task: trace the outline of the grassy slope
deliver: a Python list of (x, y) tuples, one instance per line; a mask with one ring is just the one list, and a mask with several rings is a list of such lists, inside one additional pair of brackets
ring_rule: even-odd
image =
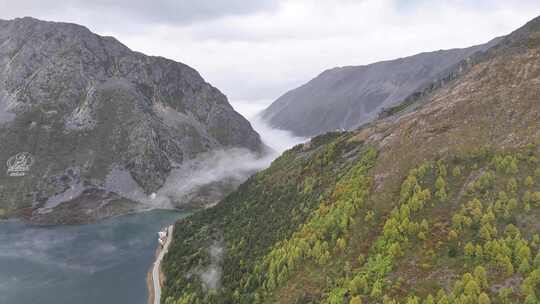
[[(164, 297), (166, 303), (361, 303), (397, 302), (405, 303), (476, 303), (490, 298), (492, 303), (536, 302), (534, 293), (540, 296), (535, 269), (540, 263), (536, 258), (539, 208), (536, 203), (540, 182), (537, 160), (540, 124), (540, 20), (535, 21), (513, 34), (461, 77), (429, 95), (424, 106), (397, 119), (391, 117), (356, 132), (329, 135), (318, 138), (309, 146), (299, 146), (287, 152), (268, 169), (254, 176), (216, 207), (197, 214), (177, 224), (173, 246), (165, 262), (166, 283)], [(224, 260), (217, 262), (224, 269), (220, 288), (207, 291), (198, 276), (212, 261), (208, 248), (217, 243), (225, 248)], [(469, 241), (480, 254), (465, 254)], [(506, 294), (499, 298), (502, 287), (510, 287)]]

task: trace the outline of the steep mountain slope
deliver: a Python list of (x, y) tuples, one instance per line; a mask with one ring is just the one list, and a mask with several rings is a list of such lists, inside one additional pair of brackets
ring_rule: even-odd
[[(0, 160), (8, 166), (0, 177), (0, 209), (3, 214), (12, 214), (28, 207), (33, 216), (39, 217), (52, 208), (69, 201), (61, 210), (65, 211), (78, 206), (84, 208), (79, 215), (83, 217), (85, 213), (109, 213), (110, 202), (127, 202), (136, 195), (145, 196), (157, 191), (164, 183), (172, 168), (205, 152), (231, 147), (245, 148), (254, 151), (262, 150), (260, 138), (247, 121), (231, 107), (224, 95), (205, 81), (195, 70), (183, 64), (163, 58), (148, 56), (132, 51), (112, 37), (100, 37), (80, 25), (40, 21), (29, 17), (7, 21), (0, 19)], [(14, 175), (16, 154), (23, 158), (18, 161), (29, 166)]]
[(422, 89), (438, 79), (444, 77), (453, 71), (453, 66), (477, 52), (482, 51), (496, 44), (500, 40), (497, 38), (485, 44), (462, 49), (443, 50), (418, 54), (413, 56), (361, 66), (351, 66), (336, 68), (325, 71), (315, 78), (304, 85), (286, 93), (275, 101), (261, 113), (262, 118), (277, 128), (291, 131), (295, 134), (301, 136), (313, 136), (340, 129), (351, 130), (374, 119), (385, 108), (394, 106), (413, 93)]
[(287, 151), (266, 170), (255, 175), (215, 207), (178, 222), (164, 268), (166, 278), (163, 299), (164, 303), (489, 303), (537, 303), (540, 293), (540, 164), (540, 21), (538, 17), (503, 39), (499, 44), (463, 67), (462, 72), (410, 100), (391, 115), (353, 132), (330, 133)]

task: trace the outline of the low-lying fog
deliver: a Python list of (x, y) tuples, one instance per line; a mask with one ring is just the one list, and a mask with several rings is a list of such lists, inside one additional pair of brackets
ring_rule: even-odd
[[(296, 137), (287, 131), (272, 128), (258, 117), (258, 112), (262, 109), (261, 104), (237, 103), (234, 107), (251, 122), (253, 128), (259, 133), (264, 144), (270, 148), (262, 157), (246, 149), (237, 148), (215, 151), (203, 154), (194, 160), (188, 161), (172, 171), (164, 186), (156, 193), (149, 196), (145, 195), (139, 188), (126, 186), (134, 183), (128, 181), (120, 182), (129, 178), (126, 173), (119, 172), (111, 176), (111, 182), (107, 188), (142, 203), (152, 208), (171, 208), (180, 206), (185, 202), (190, 201), (196, 196), (200, 194), (202, 188), (211, 188), (207, 191), (221, 192), (225, 188), (236, 187), (254, 173), (269, 166), (271, 162), (283, 152), (297, 144), (306, 141), (306, 138)], [(214, 194), (219, 197), (219, 193)]]
[[(156, 192), (149, 195), (145, 193), (132, 177), (128, 171), (120, 167), (112, 168), (105, 180), (104, 188), (135, 201), (142, 203), (145, 209), (168, 209), (182, 207), (195, 207), (208, 206), (218, 202), (223, 196), (233, 190), (254, 173), (269, 166), (271, 162), (287, 149), (306, 140), (305, 138), (295, 137), (290, 132), (272, 128), (257, 116), (262, 107), (262, 103), (240, 103), (236, 106), (244, 116), (250, 120), (252, 126), (260, 135), (263, 142), (268, 148), (262, 156), (244, 148), (234, 148), (214, 151), (201, 154), (195, 159), (187, 161), (172, 170), (163, 187)], [(44, 208), (53, 208), (59, 204), (79, 195), (85, 190), (84, 186), (79, 182), (65, 192), (50, 198)]]

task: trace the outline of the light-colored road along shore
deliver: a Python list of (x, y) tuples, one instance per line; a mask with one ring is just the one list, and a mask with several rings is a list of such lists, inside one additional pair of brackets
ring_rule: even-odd
[(160, 268), (161, 262), (164, 256), (167, 252), (172, 239), (174, 225), (170, 225), (167, 229), (168, 229), (167, 237), (165, 243), (163, 247), (160, 251), (154, 263), (152, 271), (152, 284), (153, 292), (150, 290), (151, 298), (153, 294), (153, 304), (160, 304), (161, 292), (160, 272)]

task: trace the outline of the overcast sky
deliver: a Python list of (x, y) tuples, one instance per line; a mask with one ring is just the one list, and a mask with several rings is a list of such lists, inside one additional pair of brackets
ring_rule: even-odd
[(28, 16), (49, 20), (79, 23), (102, 35), (112, 35), (134, 50), (148, 54), (164, 56), (187, 64), (197, 69), (207, 80), (226, 94), (237, 109), (247, 115), (288, 91), (306, 82), (328, 68), (347, 65), (359, 65), (411, 55), (419, 52), (468, 46), (486, 42), (492, 38), (508, 33), (540, 14), (540, 0), (450, 0), (446, 1), (422, 0), (294, 0), (287, 1), (257, 0), (79, 0), (50, 1), (43, 0), (0, 0), (0, 19)]

